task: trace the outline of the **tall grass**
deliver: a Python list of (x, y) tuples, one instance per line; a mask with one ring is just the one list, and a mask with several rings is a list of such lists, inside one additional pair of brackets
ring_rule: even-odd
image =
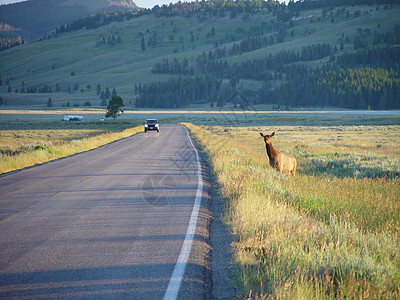
[[(238, 268), (234, 278), (239, 289), (238, 298), (312, 299), (349, 298), (400, 298), (400, 257), (399, 220), (400, 206), (398, 195), (400, 180), (394, 176), (379, 177), (339, 176), (321, 170), (313, 175), (308, 158), (322, 157), (332, 152), (349, 152), (355, 155), (368, 145), (360, 145), (360, 141), (378, 138), (384, 129), (365, 130), (357, 131), (361, 138), (351, 147), (343, 148), (336, 140), (326, 141), (319, 146), (306, 147), (315, 138), (324, 138), (332, 133), (332, 129), (320, 129), (308, 137), (306, 129), (288, 128), (279, 134), (274, 142), (275, 147), (295, 155), (300, 166), (295, 178), (281, 175), (269, 167), (262, 139), (257, 137), (257, 131), (253, 128), (234, 129), (230, 128), (196, 126), (189, 124), (189, 128), (208, 155), (220, 187), (221, 194), (226, 200), (226, 211), (225, 218), (236, 238), (233, 244), (235, 264)], [(355, 128), (342, 131), (344, 142), (350, 142)], [(388, 136), (398, 135), (399, 128), (394, 126)], [(375, 145), (376, 151), (370, 156), (381, 154), (382, 148)], [(309, 156), (301, 156), (305, 147), (309, 151)], [(397, 157), (391, 153), (393, 160)]]
[[(5, 146), (1, 147), (0, 162), (0, 174), (20, 169), (67, 156), (96, 148), (106, 144), (135, 134), (143, 130), (142, 126), (130, 128), (115, 132), (108, 132), (102, 133), (97, 130), (87, 130), (79, 131), (79, 139), (72, 130), (68, 133), (63, 132), (64, 137), (60, 140), (59, 134), (48, 134), (51, 138), (41, 142), (35, 139), (35, 143), (27, 142), (23, 143), (19, 146)], [(24, 133), (23, 140), (28, 139), (29, 133)], [(3, 138), (8, 133), (2, 133)], [(51, 132), (46, 130), (44, 132)]]

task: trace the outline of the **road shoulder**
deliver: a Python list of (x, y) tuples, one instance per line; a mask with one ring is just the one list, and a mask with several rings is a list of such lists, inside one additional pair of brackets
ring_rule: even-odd
[[(232, 238), (228, 228), (223, 222), (223, 218), (225, 206), (223, 199), (218, 195), (217, 186), (207, 154), (203, 151), (196, 140), (192, 136), (192, 139), (199, 153), (202, 167), (203, 185), (203, 191), (202, 202), (196, 229), (196, 238), (193, 246), (188, 264), (188, 268), (185, 273), (185, 278), (178, 296), (179, 299), (193, 299), (195, 294), (199, 299), (234, 299), (235, 291), (231, 281), (231, 244)], [(203, 295), (198, 294), (198, 288), (196, 288), (200, 283), (203, 287)], [(197, 282), (202, 278), (202, 282)]]

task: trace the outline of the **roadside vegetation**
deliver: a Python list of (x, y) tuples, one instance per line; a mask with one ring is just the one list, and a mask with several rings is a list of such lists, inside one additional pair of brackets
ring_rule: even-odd
[[(395, 126), (268, 127), (241, 127), (201, 126), (187, 124), (191, 132), (207, 155), (214, 171), (221, 196), (226, 200), (224, 220), (228, 223), (234, 237), (233, 253), (234, 278), (232, 284), (238, 288), (238, 297), (262, 299), (270, 297), (278, 299), (290, 299), (373, 298), (394, 299), (400, 297), (400, 204), (398, 195), (400, 184), (400, 142), (397, 137), (400, 132), (400, 126)], [(273, 142), (274, 147), (296, 157), (299, 166), (295, 178), (279, 174), (269, 166), (264, 143), (259, 135), (260, 131), (267, 133), (276, 132)]]
[(129, 121), (72, 123), (48, 122), (27, 121), (25, 122), (0, 122), (0, 174), (20, 169), (74, 154), (92, 149), (106, 144), (135, 134), (143, 130), (137, 123), (133, 123)]

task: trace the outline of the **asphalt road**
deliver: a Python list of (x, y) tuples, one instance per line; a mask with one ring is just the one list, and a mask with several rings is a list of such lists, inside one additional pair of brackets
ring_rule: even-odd
[[(179, 125), (166, 125), (161, 127), (160, 133), (155, 132), (141, 133), (90, 151), (0, 177), (0, 298), (99, 298), (159, 299), (163, 298), (175, 267), (185, 238), (198, 186), (198, 167), (194, 150), (190, 144), (186, 129)], [(191, 299), (207, 298), (206, 258), (200, 258), (207, 252), (206, 239), (206, 209), (200, 209), (199, 224), (205, 228), (193, 234), (197, 243), (192, 250), (178, 298)]]

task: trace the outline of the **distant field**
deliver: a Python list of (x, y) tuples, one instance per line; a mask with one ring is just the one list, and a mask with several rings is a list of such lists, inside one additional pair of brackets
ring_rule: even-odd
[[(127, 108), (124, 112), (118, 119), (125, 120), (143, 121), (147, 118), (157, 118), (167, 122), (190, 122), (196, 124), (206, 124), (232, 126), (267, 125), (315, 125), (320, 126), (326, 124), (349, 125), (387, 125), (400, 124), (400, 111), (393, 110), (389, 111), (346, 110), (333, 108), (325, 109), (317, 108), (310, 110), (303, 110), (279, 111), (268, 105), (257, 105), (248, 110), (243, 110), (238, 108), (226, 107), (219, 109), (211, 109), (207, 103), (206, 105), (193, 105), (186, 108), (173, 110), (169, 109), (162, 110), (146, 109), (134, 110)], [(60, 121), (64, 115), (75, 114), (84, 116), (84, 120), (97, 121), (105, 116), (105, 108), (85, 108), (81, 107), (71, 108), (45, 109), (22, 109), (19, 107), (11, 107), (7, 109), (0, 109), (0, 122), (7, 122), (19, 120), (52, 121)]]
[[(208, 157), (216, 175), (220, 195), (226, 200), (226, 212), (224, 217), (234, 237), (233, 246), (235, 267), (233, 283), (239, 289), (238, 296), (245, 299), (250, 298), (263, 299), (269, 296), (279, 299), (312, 299), (385, 298), (394, 299), (400, 297), (399, 271), (400, 267), (400, 206), (399, 197), (400, 175), (400, 125), (388, 126), (271, 126), (243, 127), (197, 126), (187, 124)], [(279, 174), (269, 166), (264, 142), (259, 135), (260, 131), (268, 134), (277, 131), (272, 143), (275, 148), (295, 156), (299, 164), (295, 178)]]

